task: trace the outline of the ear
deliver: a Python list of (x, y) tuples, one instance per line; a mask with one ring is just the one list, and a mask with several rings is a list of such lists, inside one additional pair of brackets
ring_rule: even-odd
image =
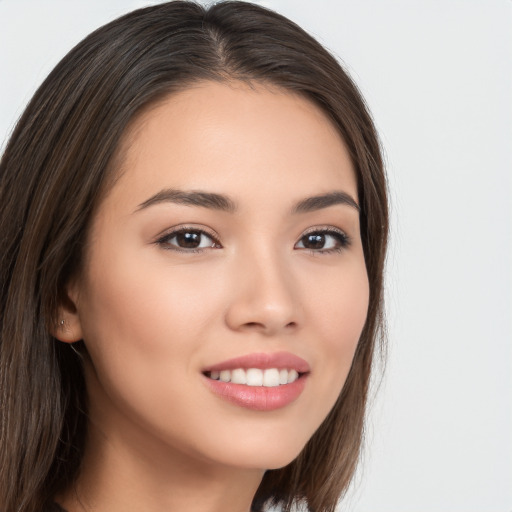
[(57, 323), (53, 326), (51, 334), (60, 341), (67, 343), (73, 343), (83, 338), (83, 333), (77, 305), (78, 300), (78, 289), (77, 282), (69, 285), (63, 293), (60, 299), (60, 304), (57, 311)]

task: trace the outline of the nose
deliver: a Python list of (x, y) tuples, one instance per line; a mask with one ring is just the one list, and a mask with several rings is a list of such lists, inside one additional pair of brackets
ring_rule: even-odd
[(234, 291), (226, 313), (225, 320), (230, 329), (240, 332), (255, 332), (267, 336), (282, 334), (297, 330), (301, 323), (301, 311), (297, 287), (288, 265), (276, 256), (265, 256), (254, 254), (243, 258), (235, 265), (236, 269), (232, 274), (233, 284), (232, 289)]

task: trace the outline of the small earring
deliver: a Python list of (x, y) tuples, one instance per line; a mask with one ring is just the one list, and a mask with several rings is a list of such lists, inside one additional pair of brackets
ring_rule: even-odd
[(65, 320), (63, 318), (62, 320), (60, 320), (59, 324), (62, 328), (65, 324)]

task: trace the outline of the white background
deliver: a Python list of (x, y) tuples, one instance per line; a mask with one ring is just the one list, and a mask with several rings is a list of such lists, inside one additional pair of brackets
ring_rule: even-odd
[[(294, 19), (341, 58), (367, 98), (380, 132), (387, 158), (392, 207), (392, 242), (388, 265), (389, 356), (385, 377), (373, 405), (368, 424), (368, 441), (360, 474), (340, 510), (354, 512), (512, 512), (512, 147), (512, 0), (271, 0), (260, 2)], [(96, 27), (133, 8), (158, 2), (127, 0), (0, 0), (0, 139), (3, 143), (27, 101), (52, 67), (76, 43)]]

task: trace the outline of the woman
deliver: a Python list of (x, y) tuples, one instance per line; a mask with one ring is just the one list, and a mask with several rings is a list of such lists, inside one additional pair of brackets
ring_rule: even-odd
[(38, 90), (15, 129), (1, 162), (0, 224), (2, 232), (1, 431), (0, 510), (30, 512), (60, 507), (72, 512), (87, 510), (261, 510), (271, 502), (289, 508), (301, 502), (314, 511), (332, 511), (354, 472), (361, 443), (365, 403), (375, 343), (382, 320), (382, 278), (387, 232), (387, 208), (384, 172), (375, 129), (357, 89), (330, 54), (292, 22), (266, 9), (242, 2), (224, 2), (206, 9), (189, 2), (170, 2), (131, 13), (95, 31), (66, 56)]

